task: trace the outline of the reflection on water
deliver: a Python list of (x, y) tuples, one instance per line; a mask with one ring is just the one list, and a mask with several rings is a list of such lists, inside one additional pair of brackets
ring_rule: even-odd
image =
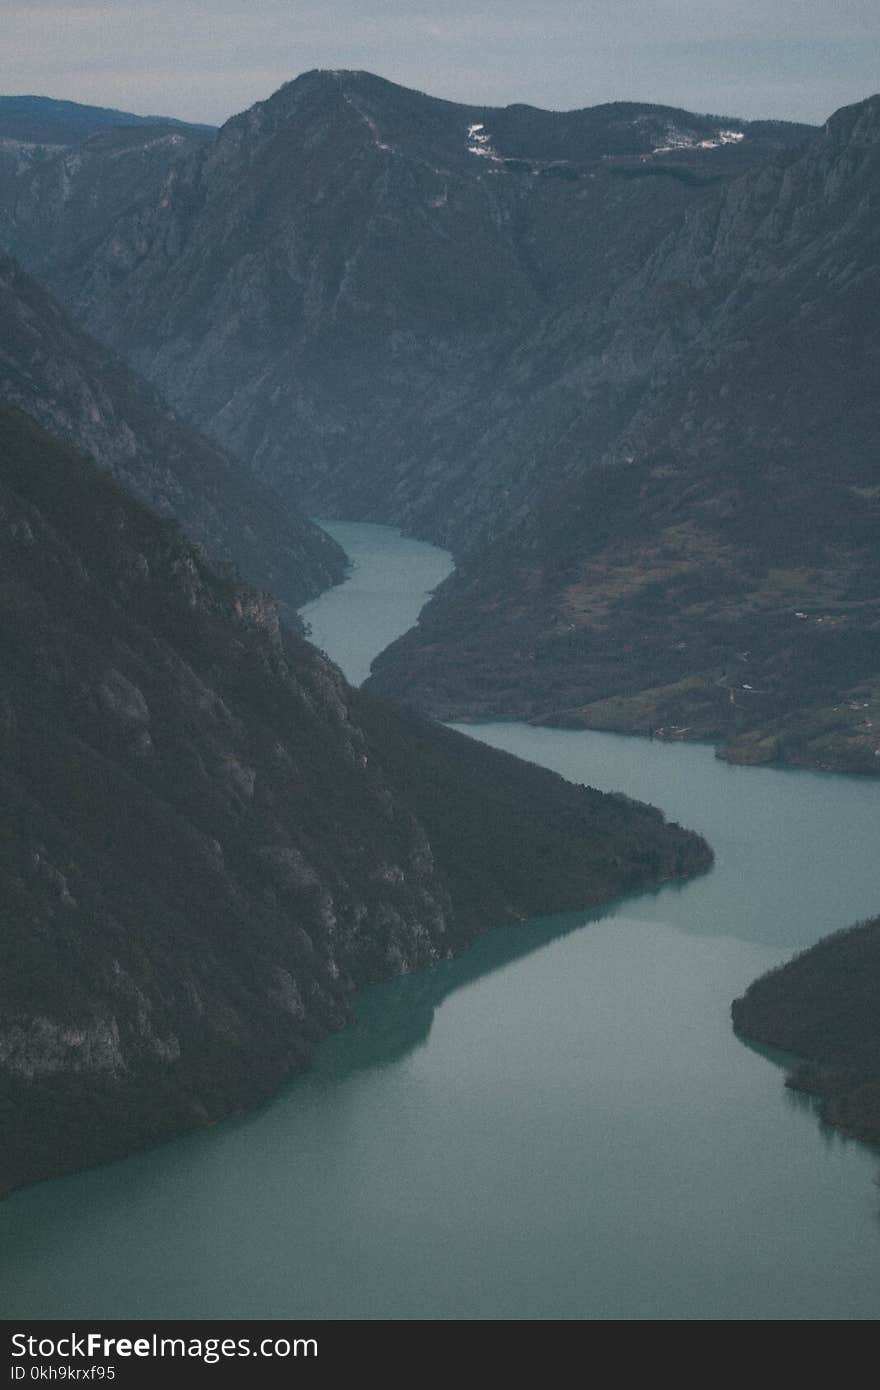
[[(717, 863), (707, 876), (594, 911), (544, 919), (485, 935), (463, 958), (363, 993), (355, 1025), (319, 1046), (312, 1069), (261, 1110), (104, 1169), (41, 1185), (0, 1204), (0, 1312), (7, 1317), (112, 1318), (309, 1318), (869, 1319), (880, 1314), (880, 1251), (873, 1153), (821, 1130), (810, 1100), (782, 1087), (783, 1057), (739, 1044), (730, 1027), (729, 1004), (751, 979), (827, 931), (878, 909), (880, 865), (876, 851), (878, 784), (846, 778), (725, 767), (706, 748), (496, 723), (469, 732), (581, 780), (653, 801), (711, 840)], [(358, 551), (364, 592), (400, 560), (400, 538), (379, 528), (348, 527), (344, 545)], [(367, 605), (354, 609), (359, 661), (368, 649)], [(396, 577), (408, 604), (413, 586), (402, 561)]]
[(604, 916), (571, 914), (488, 934), (462, 959), (366, 992), (358, 1002), (358, 1023), (318, 1048), (313, 1069), (262, 1110), (116, 1165), (32, 1189), (0, 1207), (0, 1304), (8, 1316), (572, 1318), (874, 1317), (880, 1264), (871, 1158), (860, 1146), (822, 1143), (811, 1110), (787, 1104), (778, 1069), (736, 1041), (729, 1027), (728, 1002), (750, 978), (776, 961), (772, 948), (720, 937), (700, 939), (663, 922), (636, 919), (623, 903)]
[(452, 993), (473, 984), (488, 975), (543, 949), (550, 942), (614, 914), (616, 908), (607, 906), (587, 912), (561, 914), (527, 922), (485, 934), (461, 957), (366, 991), (358, 1000), (356, 1020), (347, 1030), (323, 1045), (320, 1061), (321, 1075), (339, 1078), (361, 1070), (390, 1065), (427, 1042), (438, 1006)]

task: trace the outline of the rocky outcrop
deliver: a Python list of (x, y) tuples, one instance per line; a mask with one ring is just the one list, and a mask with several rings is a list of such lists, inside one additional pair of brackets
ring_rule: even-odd
[(643, 806), (571, 784), (351, 690), (328, 660), (280, 624), (271, 598), (248, 590), (81, 458), (18, 413), (0, 413), (0, 870), (0, 919), (5, 954), (0, 983), (0, 1190), (116, 1156), (254, 1104), (305, 1063), (316, 1040), (346, 1022), (354, 988), (421, 968), (464, 948), (479, 931), (535, 913), (582, 906), (706, 868), (712, 857), (705, 843)]

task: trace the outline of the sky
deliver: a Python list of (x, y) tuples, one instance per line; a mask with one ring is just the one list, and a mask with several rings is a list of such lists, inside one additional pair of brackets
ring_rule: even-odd
[(362, 68), (434, 95), (475, 104), (502, 105), (518, 101), (560, 110), (615, 100), (650, 101), (747, 118), (772, 117), (820, 123), (836, 109), (880, 89), (880, 5), (877, 0), (540, 0), (290, 0), (2, 0), (0, 7), (0, 93), (37, 94), (134, 111), (216, 123), (266, 97), (298, 73), (315, 68)]

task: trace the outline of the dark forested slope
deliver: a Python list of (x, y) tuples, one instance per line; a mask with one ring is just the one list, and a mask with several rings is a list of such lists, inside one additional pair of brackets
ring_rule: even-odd
[(880, 917), (828, 937), (780, 968), (757, 980), (732, 1006), (734, 1028), (743, 1038), (790, 1052), (804, 1060), (788, 1079), (788, 1085), (820, 1097), (823, 1118), (847, 1132), (880, 1145)]
[(536, 912), (583, 905), (706, 868), (711, 856), (705, 844), (646, 807), (570, 785), (552, 774), (473, 744), (351, 690), (328, 660), (280, 626), (272, 599), (244, 588), (108, 478), (18, 413), (3, 412), (0, 421), (0, 910), (4, 951), (0, 968), (0, 1189), (108, 1158), (255, 1103), (306, 1061), (315, 1040), (344, 1022), (356, 986), (425, 966), (462, 948), (481, 930)]
[(139, 115), (113, 108), (99, 107), (71, 101), (30, 94), (30, 95), (0, 95), (0, 140), (12, 140), (45, 148), (72, 147), (98, 133), (117, 128), (147, 128), (148, 135), (158, 128), (172, 127), (187, 135), (211, 134), (213, 127), (185, 122), (171, 117), (151, 115)]
[(304, 517), (290, 497), (280, 498), (272, 488), (242, 475), (221, 450), (171, 414), (156, 391), (74, 325), (49, 295), (10, 258), (0, 254), (0, 403), (21, 408), (54, 433), (74, 443), (129, 490), (163, 514), (176, 516), (193, 539), (208, 546), (215, 558), (231, 560), (252, 583), (270, 587), (288, 605), (295, 606), (341, 578), (346, 563), (340, 547)]

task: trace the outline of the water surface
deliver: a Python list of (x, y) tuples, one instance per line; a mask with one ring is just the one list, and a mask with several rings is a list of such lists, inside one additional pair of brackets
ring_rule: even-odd
[[(362, 994), (357, 1025), (318, 1048), (313, 1069), (263, 1110), (115, 1165), (35, 1187), (0, 1205), (0, 1313), (8, 1317), (866, 1319), (880, 1314), (880, 1231), (875, 1153), (821, 1130), (810, 1103), (783, 1089), (780, 1062), (737, 1043), (729, 1026), (729, 1002), (757, 974), (825, 933), (880, 908), (877, 783), (838, 776), (727, 767), (703, 747), (495, 723), (468, 732), (574, 777), (650, 799), (709, 837), (718, 857), (711, 875), (601, 910), (551, 918), (488, 934), (464, 958)], [(449, 564), (442, 554), (410, 578), (408, 542), (383, 527), (329, 526), (356, 560), (351, 610), (340, 587), (324, 597), (335, 613), (331, 630), (318, 600), (308, 614), (327, 651), (357, 676), (388, 637), (395, 584), (400, 588), (399, 622), (408, 625), (413, 603)], [(370, 650), (371, 604), (356, 597), (380, 589), (385, 596)]]

